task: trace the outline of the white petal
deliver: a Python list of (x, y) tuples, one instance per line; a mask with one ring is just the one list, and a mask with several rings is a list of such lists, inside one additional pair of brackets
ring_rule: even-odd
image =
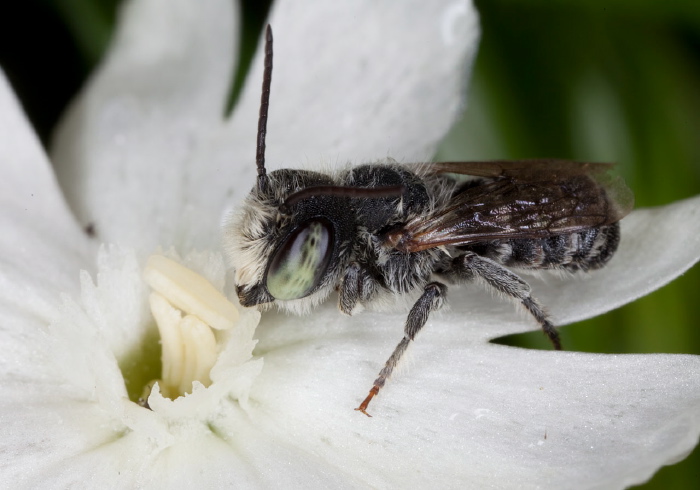
[[(28, 390), (26, 384), (3, 381), (3, 399), (0, 411), (0, 420), (3, 426), (3, 436), (0, 440), (0, 452), (3, 456), (3, 461), (0, 465), (0, 477), (4, 485), (16, 488), (46, 488), (49, 481), (53, 488), (60, 488), (51, 477), (58, 470), (65, 467), (87, 448), (97, 447), (119, 436), (111, 425), (110, 417), (95, 405), (74, 399), (69, 388), (64, 385), (58, 386), (51, 380), (47, 380), (41, 391)], [(84, 472), (74, 472), (71, 476), (74, 486), (83, 486), (90, 476)], [(109, 464), (110, 460), (103, 460), (102, 465)]]
[[(5, 434), (0, 441), (0, 453), (5, 455), (6, 464), (0, 466), (0, 479), (4, 482), (22, 483), (28, 488), (52, 480), (51, 476), (87, 450), (101, 446), (122, 436), (126, 428), (113, 414), (120, 409), (127, 392), (112, 347), (120, 354), (141, 341), (142, 332), (133, 327), (148, 311), (132, 282), (122, 289), (131, 271), (137, 284), (142, 283), (140, 271), (122, 256), (112, 258), (122, 269), (102, 272), (99, 278), (101, 289), (97, 290), (86, 272), (82, 276), (82, 306), (65, 295), (62, 306), (43, 314), (29, 314), (24, 311), (41, 297), (42, 283), (22, 286), (25, 304), (3, 304), (0, 338), (4, 353), (0, 357), (0, 383), (2, 390), (0, 401), (0, 418)], [(70, 475), (74, 482), (86, 478), (85, 473)], [(79, 277), (78, 264), (73, 264), (73, 278)], [(58, 299), (62, 290), (50, 291)], [(61, 255), (53, 259), (61, 265)]]
[[(214, 243), (219, 216), (200, 214), (197, 195), (206, 191), (206, 179), (213, 180), (212, 174), (201, 167), (200, 148), (207, 145), (209, 136), (223, 121), (227, 93), (235, 64), (238, 40), (236, 36), (237, 11), (232, 0), (135, 0), (128, 3), (122, 13), (118, 31), (107, 59), (90, 82), (85, 93), (69, 111), (56, 136), (54, 152), (61, 184), (71, 199), (70, 203), (82, 223), (94, 223), (98, 235), (103, 241), (137, 246), (150, 253), (157, 245)], [(179, 225), (189, 218), (200, 222), (209, 235), (204, 237)]]
[[(0, 453), (5, 455), (5, 464), (0, 466), (0, 480), (29, 488), (36, 487), (38, 482), (52, 480), (47, 476), (89, 448), (98, 447), (121, 436), (125, 426), (117, 423), (111, 413), (125, 395), (124, 383), (113, 354), (106, 346), (99, 334), (99, 329), (105, 322), (100, 312), (83, 310), (74, 302), (66, 298), (60, 309), (51, 310), (43, 314), (25, 311), (41, 297), (42, 286), (40, 282), (23, 287), (25, 305), (2, 305), (2, 324), (0, 328), (0, 340), (4, 351), (0, 359), (0, 384), (2, 391), (0, 402), (0, 420), (5, 434), (0, 440)], [(127, 304), (116, 317), (118, 326), (132, 315)], [(108, 333), (116, 337), (121, 333), (111, 329)], [(58, 298), (60, 291), (51, 291)], [(49, 327), (49, 317), (55, 320)], [(91, 291), (82, 290), (89, 296)]]
[(67, 207), (42, 147), (25, 116), (4, 75), (0, 71), (0, 230), (0, 287), (4, 301), (12, 303), (16, 301), (26, 304), (26, 288), (30, 282), (43, 293), (57, 290), (76, 291), (78, 266), (89, 266), (87, 259), (91, 251), (86, 234), (79, 228)]
[(275, 434), (279, 445), (298, 448), (286, 463), (292, 467), (317, 458), (320, 473), (347, 473), (351, 482), (358, 479), (372, 486), (499, 488), (620, 488), (646, 480), (660, 466), (677, 461), (696, 444), (700, 427), (700, 358), (691, 356), (613, 356), (526, 350), (494, 345), (473, 344), (454, 322), (437, 322), (415, 342), (410, 370), (395, 377), (370, 405), (371, 420), (353, 410), (366, 395), (376, 374), (400, 336), (401, 325), (393, 325), (394, 333), (373, 319), (330, 319), (330, 308), (316, 318), (276, 324), (275, 315), (262, 320), (260, 351), (265, 359), (264, 369), (252, 389), (251, 404), (261, 409), (250, 415), (257, 426)]
[[(463, 106), (463, 94), (476, 50), (479, 32), (477, 13), (469, 1), (457, 0), (399, 3), (358, 2), (353, 0), (337, 1), (329, 8), (322, 2), (289, 0), (274, 3), (270, 21), (274, 31), (275, 53), (268, 132), (268, 160), (272, 168), (322, 161), (335, 163), (360, 163), (390, 156), (401, 161), (420, 161), (431, 157), (438, 142), (442, 139)], [(262, 54), (260, 49), (246, 85), (244, 96), (232, 122), (236, 148), (249, 146), (254, 139), (262, 73)], [(241, 155), (240, 164), (250, 160), (251, 153)]]
[(3, 386), (12, 380), (25, 379), (24, 366), (32, 366), (28, 362), (41, 328), (46, 325), (59, 306), (61, 292), (77, 292), (78, 280), (77, 272), (80, 267), (90, 268), (92, 247), (86, 235), (78, 226), (64, 201), (45, 154), (2, 72), (0, 72), (0, 231), (0, 340), (3, 350), (0, 360), (0, 382)]

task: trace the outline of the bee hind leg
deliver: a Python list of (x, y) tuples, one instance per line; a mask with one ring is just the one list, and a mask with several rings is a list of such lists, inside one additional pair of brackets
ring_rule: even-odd
[(411, 309), (407, 318), (404, 330), (404, 337), (396, 347), (375, 381), (367, 397), (356, 410), (360, 411), (366, 415), (371, 416), (366, 410), (371, 400), (379, 391), (383, 387), (404, 354), (410, 343), (425, 324), (431, 312), (438, 309), (443, 305), (447, 290), (447, 288), (444, 284), (437, 282), (431, 282), (425, 286), (423, 293)]
[(478, 278), (501, 293), (520, 301), (538, 322), (544, 332), (548, 337), (556, 350), (561, 350), (562, 347), (558, 332), (550, 321), (542, 306), (531, 296), (531, 288), (524, 280), (506, 268), (492, 260), (471, 252), (467, 252), (462, 255), (453, 259), (450, 272), (461, 282), (469, 282)]

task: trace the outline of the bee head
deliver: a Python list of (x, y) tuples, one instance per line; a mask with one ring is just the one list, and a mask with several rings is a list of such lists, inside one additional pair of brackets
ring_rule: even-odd
[(356, 227), (349, 198), (323, 194), (306, 196), (291, 203), (287, 200), (290, 195), (299, 195), (302, 190), (334, 185), (330, 176), (315, 172), (284, 169), (267, 174), (267, 184), (263, 189), (256, 185), (247, 197), (241, 209), (234, 213), (225, 229), (224, 245), (234, 270), (239, 300), (245, 306), (274, 303), (285, 309), (296, 312), (304, 312), (325, 299), (333, 289), (346, 262), (352, 237)]

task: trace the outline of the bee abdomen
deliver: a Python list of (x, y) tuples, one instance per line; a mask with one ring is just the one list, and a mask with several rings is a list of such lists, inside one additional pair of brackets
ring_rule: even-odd
[(618, 222), (611, 225), (595, 228), (590, 228), (576, 233), (559, 235), (538, 239), (517, 239), (493, 241), (471, 247), (475, 252), (485, 256), (503, 265), (511, 267), (535, 269), (562, 269), (574, 272), (580, 270), (585, 271), (600, 268), (608, 262), (617, 248), (620, 236)]

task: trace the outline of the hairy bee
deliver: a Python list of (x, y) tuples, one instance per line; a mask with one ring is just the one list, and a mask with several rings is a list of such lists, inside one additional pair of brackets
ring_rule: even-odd
[[(312, 171), (283, 169), (266, 174), (264, 159), (267, 114), (272, 68), (272, 37), (269, 25), (266, 32), (265, 63), (257, 145), (258, 181), (226, 229), (225, 245), (236, 273), (237, 291), (242, 306), (273, 305), (298, 313), (305, 313), (337, 290), (339, 311), (350, 316), (363, 305), (374, 303), (390, 296), (420, 294), (407, 317), (403, 336), (357, 410), (367, 414), (368, 404), (383, 386), (414, 337), (425, 324), (430, 313), (442, 306), (448, 289), (438, 278), (459, 284), (479, 280), (491, 288), (522, 303), (540, 325), (556, 349), (561, 349), (560, 337), (539, 303), (532, 297), (530, 286), (508, 268), (586, 271), (604, 266), (619, 246), (619, 221), (634, 205), (631, 193), (621, 180), (606, 176), (611, 165), (551, 160), (519, 161), (459, 162), (407, 165), (394, 162), (365, 164), (330, 175)], [(469, 175), (472, 179), (460, 182), (459, 175)]]

